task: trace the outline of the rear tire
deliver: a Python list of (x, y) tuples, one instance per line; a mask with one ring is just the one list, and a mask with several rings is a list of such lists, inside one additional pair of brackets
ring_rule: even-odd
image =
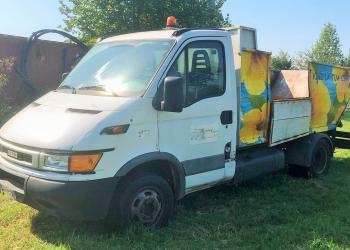
[(311, 159), (311, 165), (309, 166), (289, 165), (289, 173), (294, 177), (304, 177), (309, 178), (318, 177), (327, 174), (328, 171), (330, 167), (330, 163), (332, 155), (332, 150), (331, 146), (327, 140), (323, 139), (322, 139), (317, 142), (317, 143), (313, 149)]
[(332, 151), (331, 147), (327, 141), (323, 139), (318, 142), (313, 151), (312, 156), (311, 165), (308, 172), (308, 177), (318, 177), (327, 174), (328, 171), (330, 167), (330, 163), (332, 155)]
[(152, 228), (159, 228), (167, 225), (170, 217), (172, 216), (174, 209), (174, 194), (172, 189), (167, 181), (159, 175), (145, 173), (145, 175), (135, 177), (117, 189), (112, 201), (109, 213), (106, 219), (107, 224), (117, 231), (124, 231), (131, 226), (140, 226), (140, 225)]

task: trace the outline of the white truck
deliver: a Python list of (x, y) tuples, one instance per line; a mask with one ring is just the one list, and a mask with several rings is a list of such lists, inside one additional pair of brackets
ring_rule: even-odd
[(32, 207), (56, 216), (77, 220), (104, 220), (119, 229), (124, 229), (133, 224), (140, 224), (152, 227), (164, 226), (173, 213), (176, 202), (189, 193), (223, 183), (238, 183), (263, 174), (284, 169), (288, 165), (305, 167), (310, 175), (320, 175), (326, 173), (335, 145), (334, 132), (349, 101), (350, 69), (311, 63), (309, 71), (270, 71), (270, 54), (257, 50), (256, 30), (238, 26), (228, 29), (171, 29), (122, 35), (105, 39), (92, 48), (63, 81), (59, 88), (36, 100), (12, 118), (0, 129), (0, 188), (12, 194), (13, 198)]

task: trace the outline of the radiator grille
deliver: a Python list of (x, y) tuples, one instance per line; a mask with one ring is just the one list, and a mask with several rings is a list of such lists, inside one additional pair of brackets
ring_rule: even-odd
[(18, 152), (14, 150), (6, 148), (7, 147), (1, 147), (1, 151), (6, 155), (9, 157), (19, 161), (21, 161), (32, 164), (32, 155), (23, 153), (22, 152)]

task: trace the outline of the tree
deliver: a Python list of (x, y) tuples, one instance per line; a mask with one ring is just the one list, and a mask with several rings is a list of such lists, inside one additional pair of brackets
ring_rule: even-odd
[(15, 58), (13, 57), (3, 57), (5, 58), (0, 58), (0, 127), (12, 114), (12, 108), (9, 104), (6, 97), (4, 89), (8, 83), (9, 77), (13, 70), (15, 62)]
[(15, 62), (15, 58), (13, 57), (3, 57), (5, 58), (0, 58), (0, 97), (1, 97), (0, 99), (4, 99), (2, 95), (3, 93), (3, 89), (6, 85), (8, 81), (9, 76), (13, 70)]
[(297, 54), (293, 59), (293, 68), (300, 70), (307, 70), (308, 68), (308, 64), (313, 61), (315, 61), (312, 54), (310, 50), (304, 50), (306, 51), (301, 51), (297, 53)]
[(66, 31), (71, 32), (79, 36), (82, 40), (86, 41), (93, 40), (100, 37), (104, 37), (126, 33), (151, 30), (158, 30), (164, 28), (167, 16), (174, 15), (178, 21), (179, 27), (210, 27), (214, 28), (226, 26), (230, 23), (228, 15), (225, 19), (221, 11), (222, 6), (226, 0), (146, 0), (92, 0), (88, 1), (84, 0), (60, 0), (60, 11), (65, 17), (64, 22)]
[(321, 63), (339, 65), (343, 65), (346, 63), (341, 48), (340, 40), (337, 33), (335, 26), (330, 23), (326, 23), (323, 27), (321, 31), (319, 39), (315, 43), (310, 50), (301, 51), (297, 55), (293, 60), (294, 68), (302, 70), (308, 69), (308, 63), (312, 61)]
[(318, 62), (322, 63), (340, 65), (344, 65), (344, 56), (342, 52), (341, 47), (340, 41), (335, 26), (330, 23), (324, 25), (319, 38), (313, 46), (311, 50), (312, 59)]
[(272, 68), (278, 70), (288, 70), (292, 69), (292, 60), (288, 53), (282, 50), (277, 54), (277, 55), (272, 57)]
[(349, 67), (350, 67), (350, 50), (349, 53), (346, 59), (345, 60), (344, 66)]

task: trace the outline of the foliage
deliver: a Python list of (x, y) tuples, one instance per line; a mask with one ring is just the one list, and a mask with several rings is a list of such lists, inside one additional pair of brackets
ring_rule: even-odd
[(337, 33), (336, 28), (332, 23), (328, 23), (324, 25), (321, 31), (319, 38), (315, 43), (310, 50), (303, 51), (299, 52), (293, 60), (294, 62), (294, 67), (297, 69), (301, 69), (305, 70), (308, 69), (308, 63), (312, 61), (328, 64), (337, 65), (345, 65), (346, 63), (341, 47), (340, 40)]
[(292, 59), (288, 53), (282, 50), (277, 54), (277, 55), (272, 57), (272, 68), (278, 70), (288, 70), (292, 69), (292, 63), (293, 65)]
[(306, 51), (301, 51), (297, 53), (297, 54), (293, 59), (293, 68), (297, 69), (298, 70), (307, 70), (309, 62), (315, 61), (310, 50), (304, 50)]
[(11, 72), (13, 69), (15, 58), (13, 57), (6, 57), (0, 59), (0, 96), (1, 96), (3, 89), (7, 83), (8, 81), (8, 76)]
[(14, 108), (7, 103), (5, 94), (4, 90), (6, 86), (8, 83), (9, 78), (9, 74), (12, 72), (15, 61), (15, 57), (6, 57), (0, 59), (0, 127), (14, 112)]
[(12, 108), (8, 105), (2, 101), (0, 101), (0, 127), (12, 116), (14, 112)]
[(60, 0), (60, 11), (65, 17), (65, 30), (76, 34), (85, 41), (90, 41), (102, 37), (126, 33), (151, 30), (158, 30), (164, 28), (167, 17), (171, 15), (176, 17), (180, 27), (211, 27), (215, 28), (227, 25), (229, 21), (228, 17), (224, 18), (220, 9), (226, 0), (147, 0), (93, 0), (89, 1), (81, 0)]
[(333, 24), (329, 23), (324, 25), (319, 38), (313, 46), (311, 50), (312, 58), (316, 61), (322, 63), (338, 65), (344, 65), (344, 57), (342, 52), (341, 47), (340, 41), (337, 33), (336, 28)]
[(350, 50), (349, 53), (345, 60), (344, 65), (344, 66), (349, 67), (350, 67)]

